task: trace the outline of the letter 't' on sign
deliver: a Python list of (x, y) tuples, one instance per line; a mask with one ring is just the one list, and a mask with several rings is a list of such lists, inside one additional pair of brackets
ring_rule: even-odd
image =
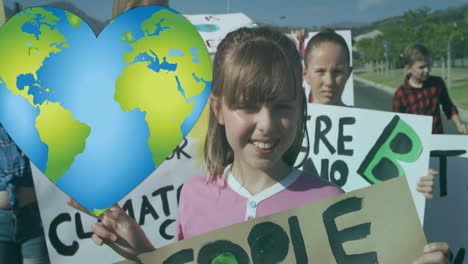
[(405, 171), (401, 166), (398, 161), (402, 161), (410, 163), (416, 161), (421, 155), (423, 148), (422, 143), (419, 137), (412, 127), (396, 115), (385, 128), (375, 144), (365, 158), (357, 172), (367, 181), (371, 184), (373, 184), (388, 180), (396, 177), (405, 175)]

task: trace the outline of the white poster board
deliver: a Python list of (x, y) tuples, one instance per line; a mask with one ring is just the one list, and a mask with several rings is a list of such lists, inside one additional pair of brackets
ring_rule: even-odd
[(242, 13), (234, 13), (230, 14), (208, 14), (184, 15), (197, 29), (203, 39), (204, 40), (210, 54), (216, 53), (217, 47), (221, 41), (228, 33), (242, 27), (250, 27), (255, 26), (254, 21)]
[(450, 263), (463, 264), (468, 264), (468, 258), (466, 255), (466, 250), (468, 246), (468, 233), (467, 229), (468, 219), (468, 136), (464, 135), (433, 135), (431, 142), (431, 152), (430, 167), (440, 173), (436, 176), (433, 194), (433, 199), (426, 202), (424, 229), (429, 242), (442, 241), (448, 242), (453, 258)]
[[(368, 186), (376, 182), (382, 181), (403, 175), (407, 177), (408, 181), (421, 223), (423, 222), (424, 214), (425, 199), (423, 195), (416, 191), (416, 184), (421, 176), (427, 175), (428, 171), (432, 121), (431, 117), (427, 116), (394, 113), (345, 107), (313, 104), (309, 104), (307, 125), (310, 142), (310, 150), (307, 160), (302, 168), (329, 180), (339, 186), (347, 192)], [(306, 154), (304, 146), (296, 163), (302, 162)], [(306, 139), (302, 145), (307, 146)]]

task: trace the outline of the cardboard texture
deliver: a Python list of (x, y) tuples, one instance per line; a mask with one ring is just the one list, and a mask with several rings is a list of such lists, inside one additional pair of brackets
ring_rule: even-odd
[[(394, 179), (355, 191), (299, 207), (277, 214), (234, 225), (169, 245), (153, 252), (140, 255), (140, 259), (144, 264), (161, 263), (181, 263), (171, 261), (170, 256), (184, 255), (188, 258), (183, 263), (210, 263), (217, 258), (236, 259), (237, 262), (226, 262), (231, 263), (300, 263), (306, 257), (310, 263), (377, 263), (410, 263), (420, 255), (426, 242), (408, 187), (405, 176)], [(234, 243), (227, 247), (228, 242), (217, 242), (221, 249), (216, 250), (216, 244), (207, 245), (219, 240)], [(124, 261), (118, 264), (129, 264), (134, 262)], [(242, 259), (243, 254), (248, 260)], [(336, 231), (332, 230), (336, 224)], [(241, 253), (235, 253), (236, 249)], [(303, 237), (303, 247), (301, 242)]]

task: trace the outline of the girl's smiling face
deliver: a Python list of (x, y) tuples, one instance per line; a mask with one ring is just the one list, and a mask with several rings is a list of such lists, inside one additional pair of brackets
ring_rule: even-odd
[(346, 82), (352, 70), (349, 64), (349, 59), (343, 47), (338, 44), (331, 42), (324, 42), (313, 48), (309, 55), (308, 62), (304, 69), (304, 78), (311, 87), (314, 103), (333, 105), (344, 105), (341, 98)]
[(286, 175), (290, 168), (294, 166), (302, 145), (302, 140), (306, 132), (305, 123), (307, 111), (307, 104), (303, 87), (301, 59), (296, 47), (292, 41), (281, 32), (267, 28), (242, 28), (227, 35), (217, 48), (217, 52), (213, 64), (213, 81), (210, 99), (210, 115), (205, 146), (205, 162), (209, 171), (211, 180), (221, 177), (227, 165), (232, 164), (232, 171), (241, 171), (236, 175), (240, 177), (251, 175), (267, 176), (277, 180)]
[[(282, 158), (284, 154), (292, 145), (297, 134), (297, 127), (300, 116), (300, 109), (299, 96), (295, 97), (284, 89), (277, 98), (269, 102), (261, 104), (243, 103), (231, 110), (224, 101), (216, 114), (219, 124), (224, 125), (227, 140), (234, 153), (234, 163), (242, 166), (264, 171), (273, 169), (273, 170), (282, 168), (285, 164)], [(213, 109), (216, 109), (217, 100), (212, 97), (211, 100)]]

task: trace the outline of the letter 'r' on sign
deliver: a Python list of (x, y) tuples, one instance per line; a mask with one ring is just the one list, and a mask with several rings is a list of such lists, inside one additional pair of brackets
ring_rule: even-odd
[(398, 161), (402, 161), (410, 163), (418, 160), (423, 150), (423, 146), (419, 137), (412, 127), (397, 115), (395, 115), (388, 125), (385, 128), (370, 151), (365, 158), (357, 172), (367, 181), (371, 184), (373, 184), (388, 180), (400, 176), (404, 176), (405, 172)]

